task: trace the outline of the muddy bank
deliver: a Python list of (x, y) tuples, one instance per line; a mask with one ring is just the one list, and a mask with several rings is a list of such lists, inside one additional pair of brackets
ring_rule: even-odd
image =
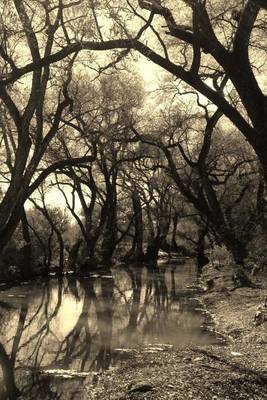
[(220, 292), (214, 291), (200, 295), (200, 300), (214, 320), (215, 324), (214, 328), (228, 339), (227, 344), (223, 346), (217, 345), (190, 347), (175, 349), (164, 347), (150, 351), (145, 347), (128, 353), (126, 358), (120, 366), (105, 372), (92, 382), (88, 381), (86, 385), (86, 394), (84, 398), (89, 400), (112, 399), (168, 399), (225, 400), (262, 400), (267, 399), (267, 322), (255, 327), (254, 316), (257, 309), (267, 292), (266, 277), (261, 277), (261, 287), (255, 289), (247, 288), (242, 288), (232, 291), (226, 289)]

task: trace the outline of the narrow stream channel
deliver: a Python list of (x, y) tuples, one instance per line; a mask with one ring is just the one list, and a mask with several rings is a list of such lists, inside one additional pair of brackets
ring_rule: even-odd
[(89, 375), (114, 366), (130, 351), (144, 345), (149, 351), (160, 345), (177, 347), (191, 345), (212, 344), (217, 342), (216, 336), (204, 329), (205, 316), (199, 309), (199, 305), (194, 298), (196, 291), (192, 289), (196, 283), (196, 268), (192, 261), (181, 264), (163, 265), (153, 270), (142, 267), (115, 268), (103, 275), (93, 274), (88, 278), (76, 278), (69, 276), (60, 280), (54, 279), (24, 285), (0, 292), (0, 399), (17, 399), (16, 388), (20, 391), (23, 399), (82, 399), (83, 382)]

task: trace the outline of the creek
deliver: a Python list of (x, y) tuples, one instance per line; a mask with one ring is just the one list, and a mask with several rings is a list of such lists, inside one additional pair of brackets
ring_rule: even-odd
[(104, 273), (93, 273), (85, 278), (79, 278), (69, 275), (59, 279), (53, 278), (23, 284), (0, 292), (0, 399), (17, 399), (19, 390), (23, 399), (78, 399), (82, 398), (86, 380), (93, 379), (97, 373), (115, 366), (124, 358), (141, 346), (151, 352), (165, 349), (218, 343), (218, 337), (206, 328), (207, 318), (195, 296), (198, 294), (196, 267), (192, 259), (182, 263), (172, 264), (162, 264), (157, 269), (141, 266), (116, 267)]

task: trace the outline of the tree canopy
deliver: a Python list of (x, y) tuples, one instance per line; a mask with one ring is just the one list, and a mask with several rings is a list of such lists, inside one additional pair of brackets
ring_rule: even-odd
[[(223, 243), (238, 263), (243, 264), (248, 254), (248, 244), (252, 238), (252, 226), (259, 224), (264, 232), (265, 210), (265, 186), (267, 177), (266, 88), (266, 2), (262, 0), (233, 1), (165, 0), (114, 1), (56, 0), (5, 0), (0, 7), (1, 30), (0, 63), (1, 202), (0, 207), (0, 249), (5, 248), (21, 223), (25, 242), (29, 243), (32, 233), (27, 232), (26, 200), (30, 199), (49, 224), (61, 244), (61, 265), (64, 257), (62, 234), (51, 220), (52, 211), (48, 212), (44, 198), (47, 185), (60, 190), (62, 200), (79, 227), (81, 235), (73, 245), (85, 241), (86, 257), (94, 257), (98, 247), (103, 262), (108, 262), (120, 244), (131, 238), (130, 255), (144, 256), (143, 245), (149, 241), (148, 252), (153, 259), (161, 248), (170, 249), (167, 235), (176, 234), (177, 216), (191, 215), (200, 227), (199, 237), (208, 232), (219, 243)], [(147, 70), (142, 79), (142, 70), (153, 64), (159, 72), (150, 78), (155, 92), (149, 87)], [(43, 196), (36, 201), (38, 187)], [(82, 211), (77, 212), (77, 198)]]

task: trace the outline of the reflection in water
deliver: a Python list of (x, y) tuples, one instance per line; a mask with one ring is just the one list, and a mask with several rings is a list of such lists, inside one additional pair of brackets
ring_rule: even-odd
[(20, 393), (17, 387), (16, 386), (14, 376), (14, 366), (11, 361), (6, 352), (5, 349), (1, 343), (0, 345), (0, 364), (2, 371), (2, 375), (3, 385), (0, 386), (0, 399), (4, 399), (7, 398), (12, 399), (16, 399)]
[(71, 277), (23, 286), (0, 293), (0, 313), (1, 317), (0, 334), (0, 399), (16, 399), (21, 392), (24, 399), (80, 399), (83, 386), (80, 381), (91, 371), (100, 371), (119, 361), (120, 349), (153, 343), (166, 343), (178, 346), (190, 343), (201, 344), (216, 340), (201, 329), (204, 317), (194, 309), (195, 305), (188, 295), (190, 291), (184, 289), (195, 282), (195, 267), (188, 263), (187, 265), (155, 268), (140, 268), (116, 269), (106, 272), (103, 276), (94, 275), (89, 278), (78, 279)]

